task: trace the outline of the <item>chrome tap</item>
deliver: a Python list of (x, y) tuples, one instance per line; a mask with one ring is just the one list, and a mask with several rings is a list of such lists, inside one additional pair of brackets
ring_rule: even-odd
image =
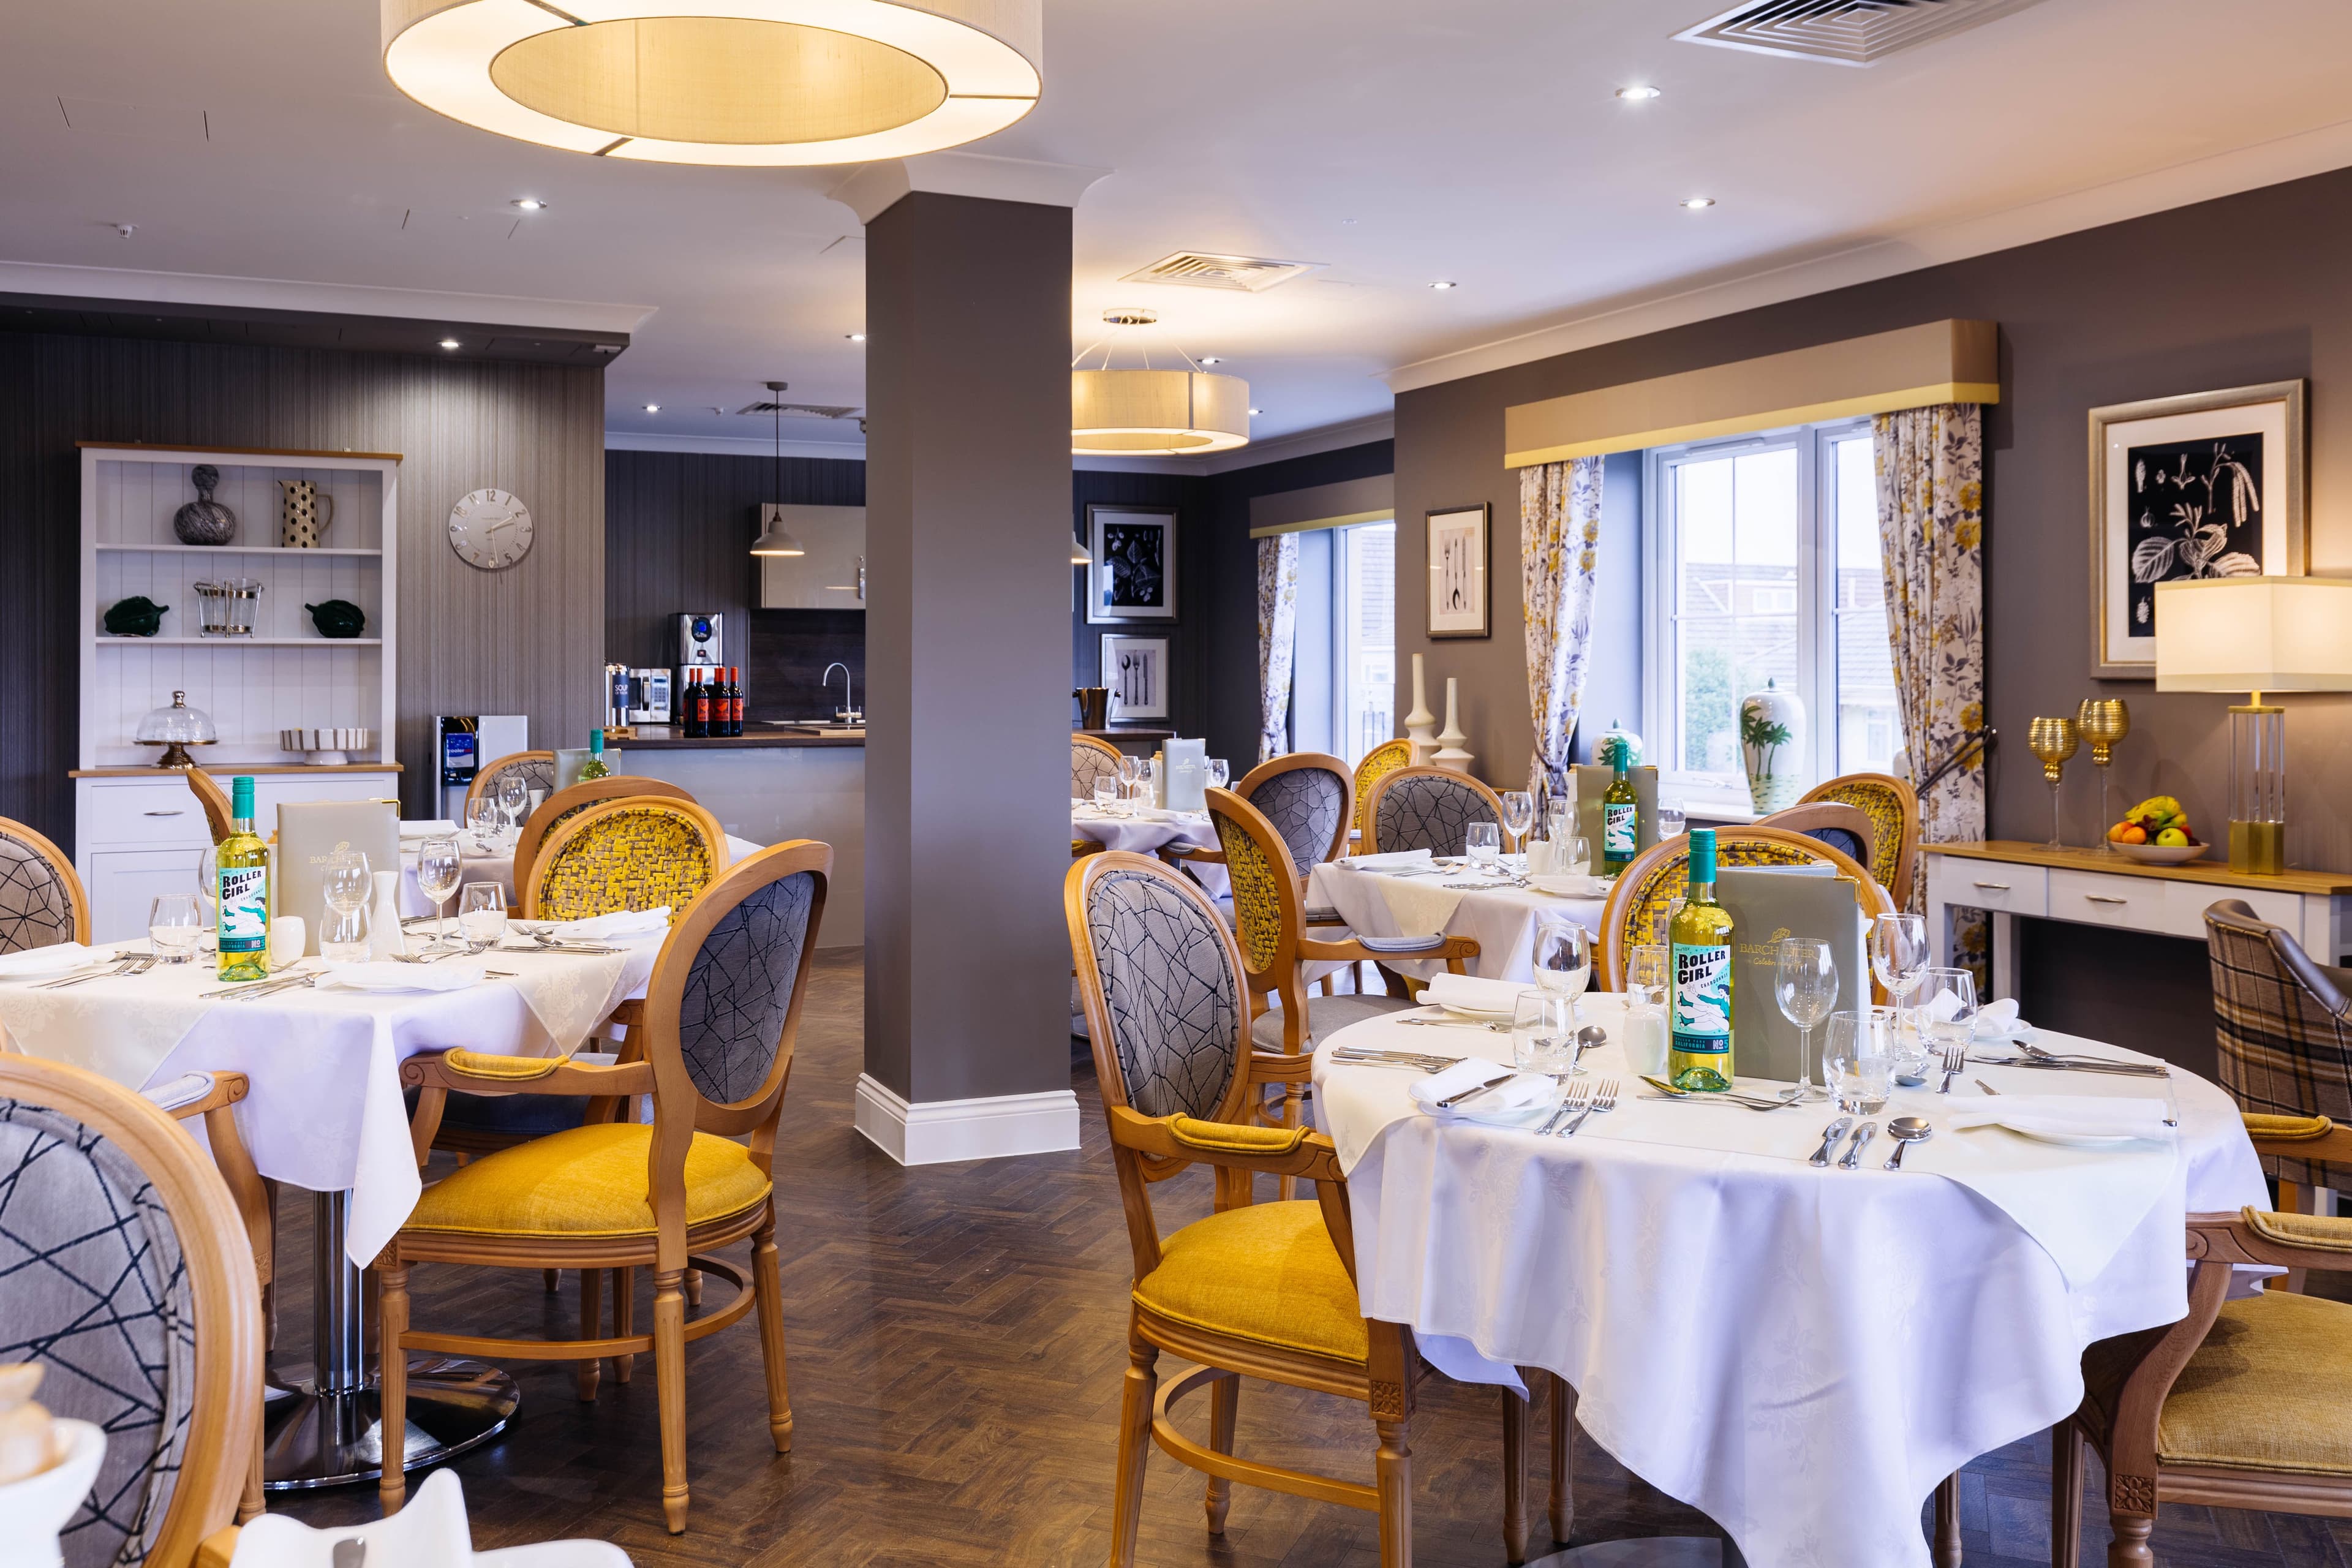
[(863, 724), (864, 715), (855, 705), (851, 674), (843, 663), (835, 661), (827, 667), (821, 682), (828, 690), (831, 673), (837, 668), (843, 673), (845, 683), (845, 700), (843, 708), (835, 711), (835, 718), (841, 722), (851, 725)]

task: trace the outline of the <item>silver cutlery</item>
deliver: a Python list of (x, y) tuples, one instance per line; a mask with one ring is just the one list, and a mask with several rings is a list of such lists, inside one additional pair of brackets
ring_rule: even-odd
[(234, 1001), (247, 1001), (268, 997), (289, 991), (314, 987), (320, 976), (317, 974), (307, 974), (280, 983), (255, 986), (242, 990), (227, 999)]
[(126, 954), (100, 967), (83, 970), (70, 974), (37, 983), (32, 989), (61, 989), (96, 979), (144, 973), (160, 961), (155, 955)]
[(2127, 1069), (2149, 1076), (2168, 1076), (2169, 1068), (2162, 1063), (2136, 1061), (2077, 1054), (2054, 1053), (2020, 1039), (2016, 1044), (2022, 1054), (2053, 1066), (2094, 1068), (2103, 1069)]
[(1944, 1075), (1938, 1094), (1949, 1095), (1954, 1079), (1963, 1070), (1966, 1064), (1966, 1044), (1957, 1042), (1946, 1046), (1942, 1052), (1942, 1068)]
[(1852, 1118), (1842, 1116), (1833, 1120), (1824, 1130), (1822, 1145), (1809, 1159), (1808, 1163), (1817, 1167), (1825, 1167), (1829, 1164), (1832, 1149), (1853, 1125)]
[(2053, 1061), (2030, 1057), (1996, 1058), (1978, 1057), (1968, 1059), (1974, 1064), (2010, 1067), (2039, 1070), (2092, 1072), (2147, 1078), (2168, 1078), (2170, 1069), (2158, 1064), (2144, 1065), (2126, 1062), (2087, 1058)]
[(1513, 1071), (1506, 1071), (1498, 1076), (1438, 1100), (1435, 1104), (1441, 1109), (1451, 1109), (1470, 1100), (1497, 1088), (1517, 1075)]
[(1449, 1027), (1477, 1029), (1499, 1033), (1510, 1033), (1510, 1026), (1502, 1023), (1465, 1019), (1417, 1017), (1405, 1017), (1395, 1020), (1406, 1026)]
[(1618, 1081), (1612, 1079), (1600, 1081), (1588, 1106), (1557, 1134), (1563, 1138), (1573, 1136), (1591, 1115), (1613, 1110), (1618, 1096)]
[(1578, 1084), (1564, 1087), (1559, 1105), (1537, 1131), (1537, 1137), (1549, 1136), (1570, 1116), (1584, 1109), (1591, 1100), (1591, 1085)]
[(200, 997), (205, 999), (219, 997), (245, 997), (267, 994), (309, 980), (315, 981), (316, 975), (304, 975), (289, 971), (280, 975), (258, 982), (244, 983), (200, 993)]
[(1836, 1162), (1840, 1169), (1851, 1171), (1857, 1169), (1863, 1152), (1876, 1133), (1877, 1124), (1874, 1121), (1864, 1121), (1855, 1131), (1846, 1152)]
[(1659, 1092), (1643, 1098), (1696, 1103), (1737, 1105), (1752, 1110), (1768, 1111), (1788, 1107), (1799, 1102), (1792, 1100), (1776, 1098), (1769, 1100), (1730, 1091), (1713, 1091), (1702, 1092), (1681, 1089), (1666, 1080), (1647, 1075), (1642, 1075), (1643, 1080)]
[(1998, 1096), (2000, 1092), (1979, 1077), (1974, 1079), (1977, 1086), (1988, 1096)]
[(1892, 1120), (1887, 1126), (1888, 1136), (1896, 1142), (1895, 1150), (1884, 1164), (1885, 1170), (1895, 1171), (1900, 1169), (1906, 1150), (1912, 1142), (1924, 1141), (1932, 1136), (1933, 1128), (1926, 1119), (1914, 1116), (1906, 1116)]

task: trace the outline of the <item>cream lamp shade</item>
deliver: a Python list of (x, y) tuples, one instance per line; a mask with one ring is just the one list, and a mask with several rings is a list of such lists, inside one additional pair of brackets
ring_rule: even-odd
[(1072, 371), (1073, 454), (1200, 455), (1240, 447), (1249, 441), (1248, 385), (1242, 379), (1192, 369), (1096, 369)]
[(906, 157), (963, 144), (1003, 130), (1031, 111), (1042, 89), (1042, 0), (380, 0), (384, 67), (394, 86), (425, 106), (467, 124), (526, 142), (599, 156), (681, 163), (756, 166), (841, 164)]
[(2225, 692), (2339, 691), (2352, 689), (2352, 578), (2246, 576), (2158, 584), (2155, 590), (2157, 690)]
[(804, 549), (784, 525), (782, 505), (763, 502), (761, 510), (761, 531), (751, 547), (750, 554), (762, 557), (792, 557), (804, 555)]

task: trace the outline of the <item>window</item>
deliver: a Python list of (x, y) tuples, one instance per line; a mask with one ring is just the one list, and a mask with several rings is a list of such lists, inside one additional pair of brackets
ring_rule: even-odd
[(1815, 780), (1854, 771), (1890, 771), (1898, 733), (1878, 542), (1872, 432), (1867, 420), (1843, 422), (1649, 452), (1645, 541), (1649, 554), (1644, 701), (1652, 757), (1694, 789), (1746, 797), (1737, 717), (1740, 698), (1769, 682), (1798, 693), (1809, 712), (1807, 768)]
[(1303, 531), (1299, 536), (1299, 587), (1294, 661), (1291, 729), (1294, 749), (1336, 753), (1351, 764), (1394, 732), (1395, 640), (1394, 603), (1395, 529), (1392, 521)]

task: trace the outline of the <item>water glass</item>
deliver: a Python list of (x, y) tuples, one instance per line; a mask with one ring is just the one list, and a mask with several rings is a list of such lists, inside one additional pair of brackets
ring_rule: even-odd
[(1628, 955), (1625, 977), (1624, 1050), (1630, 1069), (1638, 1074), (1664, 1078), (1668, 1065), (1669, 1036), (1666, 1008), (1670, 972), (1668, 945), (1661, 943), (1634, 944)]
[(1555, 847), (1566, 843), (1572, 832), (1575, 815), (1575, 802), (1572, 795), (1555, 795), (1546, 802), (1545, 813), (1546, 837)]
[(495, 798), (486, 795), (466, 802), (465, 809), (465, 826), (471, 836), (478, 853), (494, 853), (501, 841), (506, 825), (505, 810)]
[(1118, 799), (1119, 784), (1116, 779), (1108, 775), (1097, 775), (1092, 787), (1093, 803), (1097, 809), (1107, 814), (1114, 812)]
[(1515, 846), (1523, 847), (1535, 820), (1535, 804), (1532, 795), (1524, 791), (1507, 791), (1500, 795), (1503, 826)]
[(466, 882), (460, 899), (458, 923), (460, 936), (468, 952), (478, 952), (502, 940), (508, 927), (504, 889), (494, 881)]
[(1151, 758), (1137, 758), (1133, 793), (1137, 805), (1140, 807), (1155, 806), (1158, 803), (1155, 795), (1156, 764)]
[(1500, 857), (1500, 826), (1491, 822), (1475, 822), (1467, 825), (1465, 831), (1465, 847), (1468, 859), (1474, 867), (1491, 873), (1496, 867)]
[(1231, 777), (1229, 764), (1225, 758), (1208, 758), (1206, 762), (1209, 787), (1220, 789), (1228, 788)]
[(367, 908), (373, 881), (365, 854), (347, 851), (331, 861), (321, 880), (326, 908), (320, 929), (320, 956), (330, 962), (363, 962), (369, 955), (370, 925)]
[(152, 901), (149, 931), (153, 952), (168, 963), (176, 964), (192, 960), (199, 946), (207, 922), (204, 907), (197, 895), (179, 893), (160, 895)]
[(1656, 810), (1659, 837), (1663, 840), (1683, 836), (1686, 829), (1687, 821), (1685, 810), (1678, 805), (1670, 805), (1661, 802)]
[(1547, 1073), (1558, 1079), (1583, 1075), (1577, 1060), (1581, 1051), (1576, 1038), (1577, 1026), (1572, 996), (1540, 992), (1522, 994), (1515, 1004), (1512, 1031), (1515, 1066), (1525, 1071)]
[[(1565, 840), (1566, 847), (1563, 858), (1556, 859), (1556, 868), (1566, 874), (1577, 876), (1591, 876), (1591, 856), (1590, 840), (1582, 835), (1572, 835)], [(1562, 841), (1554, 839), (1556, 846)]]
[(1820, 939), (1788, 937), (1778, 942), (1776, 952), (1775, 997), (1783, 1016), (1799, 1026), (1801, 1034), (1797, 1099), (1806, 1101), (1824, 1098), (1827, 1090), (1813, 1082), (1811, 1037), (1813, 1028), (1831, 1015), (1841, 985), (1831, 944)]
[(419, 846), (415, 873), (419, 890), (434, 904), (438, 927), (436, 944), (448, 940), (446, 906), (458, 888), (462, 874), (462, 860), (457, 837), (448, 834), (425, 839)]
[(1885, 1108), (1890, 1089), (1892, 1019), (1883, 1010), (1875, 1008), (1833, 1014), (1830, 1018), (1822, 1060), (1824, 1078), (1840, 1110), (1851, 1114), (1874, 1114)]
[(1591, 944), (1590, 935), (1580, 924), (1554, 913), (1538, 917), (1533, 939), (1532, 960), (1536, 979), (1544, 993), (1568, 997), (1574, 1013), (1574, 1000), (1587, 989), (1591, 971)]
[(1979, 1006), (1972, 973), (1965, 969), (1930, 966), (1924, 971), (1913, 1016), (1916, 1034), (1922, 1037), (1919, 1048), (1926, 1071), (1940, 1071), (1940, 1054), (1955, 1045), (1964, 1047), (1972, 1036)]

